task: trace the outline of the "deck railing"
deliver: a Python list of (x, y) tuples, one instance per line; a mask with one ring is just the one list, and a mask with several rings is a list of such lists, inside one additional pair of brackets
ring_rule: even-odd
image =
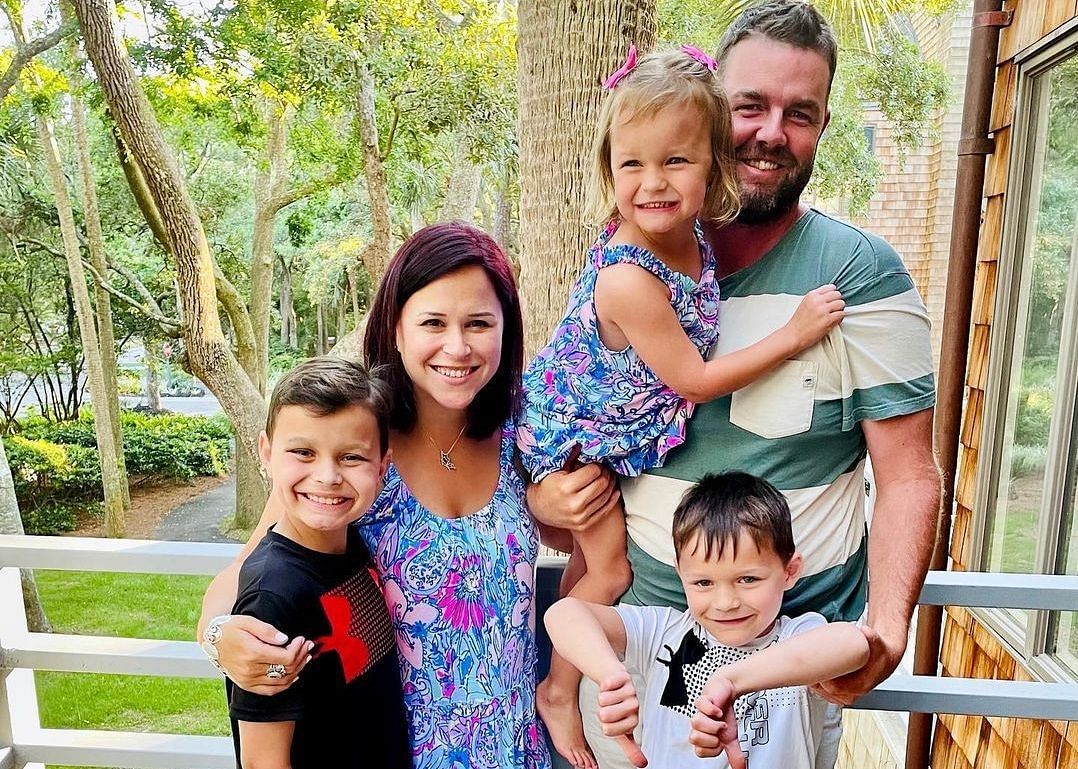
[[(234, 558), (238, 545), (0, 535), (0, 769), (19, 769), (49, 763), (70, 765), (191, 769), (232, 769), (235, 765), (230, 738), (78, 729), (51, 729), (40, 726), (33, 670), (202, 678), (220, 677), (193, 641), (169, 641), (32, 633), (27, 631), (18, 568), (201, 575), (214, 575)], [(1078, 684), (1010, 682), (895, 674), (853, 707), (876, 710), (971, 714), (1078, 721)], [(1078, 577), (945, 572), (931, 572), (919, 601), (924, 604), (1078, 611)], [(540, 560), (537, 591), (540, 601), (554, 592), (562, 561), (544, 558)]]

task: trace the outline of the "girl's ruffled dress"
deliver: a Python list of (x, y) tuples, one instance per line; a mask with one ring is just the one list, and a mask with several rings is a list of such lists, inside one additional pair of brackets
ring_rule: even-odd
[(684, 442), (686, 425), (694, 406), (664, 384), (630, 347), (610, 351), (599, 337), (594, 301), (595, 285), (600, 268), (619, 263), (632, 263), (649, 271), (669, 286), (670, 301), (684, 331), (705, 359), (717, 339), (719, 295), (714, 255), (698, 224), (694, 228), (704, 264), (699, 282), (671, 269), (646, 248), (625, 244), (607, 245), (619, 224), (616, 219), (607, 225), (587, 254), (587, 262), (571, 293), (566, 313), (551, 341), (530, 364), (524, 376), (525, 407), (516, 438), (523, 462), (535, 482), (551, 472), (562, 469), (575, 444), (581, 445), (580, 462), (602, 462), (621, 475), (635, 476), (652, 467), (661, 466), (668, 451)]
[(374, 558), (380, 582), (395, 629), (416, 769), (513, 769), (546, 769), (551, 764), (535, 707), (534, 567), (538, 548), (537, 530), (525, 504), (525, 486), (513, 462), (513, 426), (502, 427), (498, 486), (489, 503), (474, 514), (458, 519), (443, 518), (421, 506), (391, 464), (381, 493), (358, 527)]

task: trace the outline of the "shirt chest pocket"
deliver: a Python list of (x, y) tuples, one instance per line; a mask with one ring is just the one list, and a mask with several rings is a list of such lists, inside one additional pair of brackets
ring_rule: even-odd
[(766, 439), (777, 439), (805, 432), (811, 427), (814, 403), (818, 384), (819, 362), (795, 360), (786, 360), (765, 376), (734, 392), (731, 399), (730, 414), (730, 423)]

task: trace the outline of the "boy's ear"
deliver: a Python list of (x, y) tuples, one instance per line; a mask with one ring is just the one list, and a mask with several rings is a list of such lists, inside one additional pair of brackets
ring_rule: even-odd
[(793, 587), (801, 575), (804, 565), (803, 558), (800, 552), (795, 552), (785, 567), (785, 582), (784, 589), (787, 590)]
[(271, 443), (267, 434), (264, 430), (260, 432), (258, 439), (258, 452), (259, 458), (264, 470), (268, 473), (271, 455)]
[(392, 462), (392, 449), (387, 449), (382, 458), (379, 470), (379, 478), (384, 480), (385, 475), (388, 469), (389, 464)]

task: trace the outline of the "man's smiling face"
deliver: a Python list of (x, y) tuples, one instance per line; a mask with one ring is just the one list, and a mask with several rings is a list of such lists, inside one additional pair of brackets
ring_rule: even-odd
[(741, 192), (741, 223), (752, 224), (766, 222), (780, 217), (796, 205), (812, 173), (816, 147), (829, 119), (827, 101), (830, 85), (830, 73), (827, 60), (814, 50), (800, 48), (758, 36), (751, 36), (730, 49), (722, 65), (721, 79), (731, 105), (733, 134)]

